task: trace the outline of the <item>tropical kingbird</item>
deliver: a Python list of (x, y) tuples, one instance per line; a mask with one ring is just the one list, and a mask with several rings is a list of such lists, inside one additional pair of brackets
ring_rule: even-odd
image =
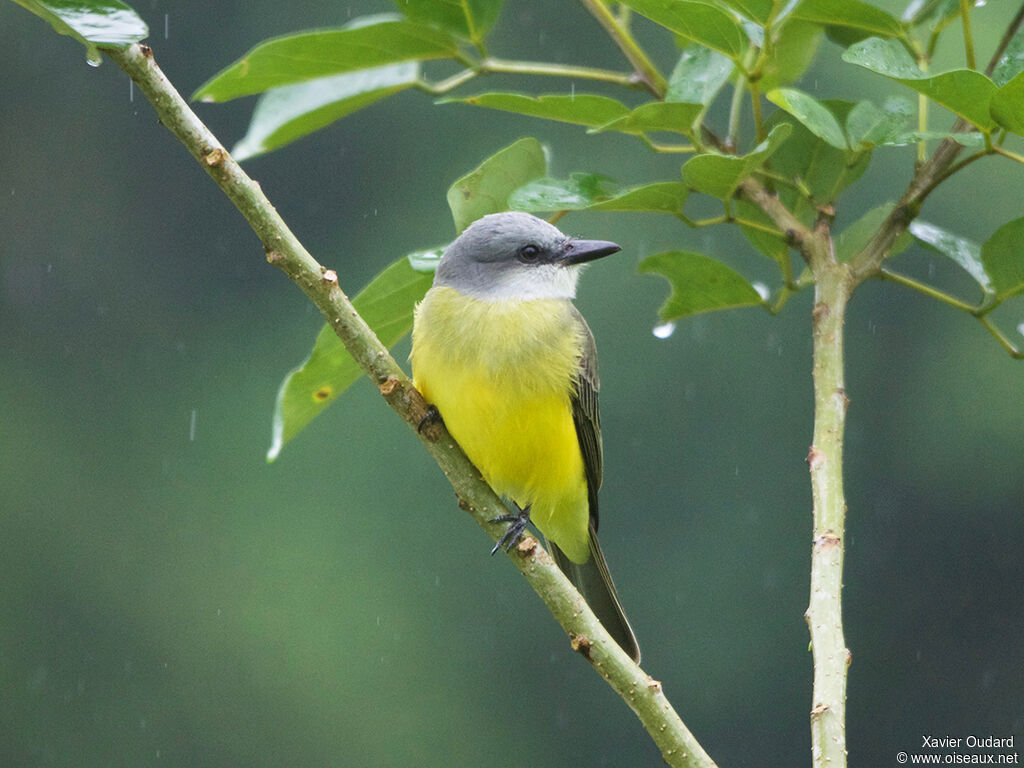
[(623, 650), (638, 662), (640, 649), (621, 607), (597, 539), (598, 492), (602, 479), (602, 446), (598, 408), (599, 383), (595, 342), (589, 327), (573, 304), (581, 264), (621, 250), (617, 243), (569, 238), (549, 223), (526, 213), (509, 212), (485, 216), (472, 224), (444, 251), (431, 288), (416, 310), (411, 357), (414, 382), (429, 403), (436, 407), (448, 430), (494, 490), (514, 503), (520, 514), (498, 518), (513, 521), (500, 545), (512, 546), (531, 520), (545, 536), (554, 560), (589, 603), (599, 619)]

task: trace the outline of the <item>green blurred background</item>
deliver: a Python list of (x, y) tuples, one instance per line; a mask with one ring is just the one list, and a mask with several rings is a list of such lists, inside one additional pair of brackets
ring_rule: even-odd
[[(362, 381), (268, 465), (271, 409), (282, 375), (305, 356), (322, 321), (305, 297), (267, 263), (254, 235), (114, 66), (87, 67), (84, 50), (11, 2), (0, 2), (0, 329), (0, 766), (623, 766), (660, 764), (660, 756), (625, 705), (578, 656), (528, 587), (456, 505), (445, 479), (369, 384)], [(811, 666), (805, 625), (811, 531), (806, 456), (811, 434), (809, 295), (800, 294), (777, 319), (755, 310), (721, 312), (684, 321), (667, 341), (651, 335), (667, 285), (635, 271), (641, 257), (672, 247), (723, 257), (751, 278), (772, 283), (772, 270), (730, 229), (689, 230), (667, 216), (575, 213), (561, 224), (576, 235), (617, 240), (625, 252), (587, 271), (578, 302), (599, 340), (606, 458), (601, 537), (650, 671), (721, 766), (807, 765)], [(848, 731), (852, 766), (891, 766), (897, 750), (918, 751), (922, 734), (1024, 736), (1024, 520), (1024, 371), (971, 319), (895, 286), (871, 283), (857, 292), (848, 319), (848, 547), (845, 600), (850, 669)], [(454, 179), (515, 138), (532, 134), (551, 146), (553, 173), (603, 172), (625, 183), (677, 178), (679, 158), (651, 156), (632, 139), (457, 105), (438, 106), (409, 91), (247, 166), (310, 251), (353, 292), (399, 255), (453, 236), (444, 193)], [(139, 1), (159, 64), (185, 94), (266, 37), (392, 8), (385, 0), (296, 3)], [(496, 55), (623, 68), (618, 52), (578, 4), (509, 0), (492, 38)], [(986, 160), (972, 166), (929, 200), (922, 217), (980, 241), (1023, 210), (1024, 172), (1010, 163)], [(840, 226), (903, 190), (913, 150), (880, 149), (864, 180), (841, 201)], [(826, 42), (802, 87), (821, 98), (896, 92), (896, 86), (836, 60), (839, 49)], [(975, 298), (971, 281), (938, 256), (915, 248), (900, 257), (903, 270)], [(244, 134), (252, 99), (196, 109), (228, 146)], [(1017, 4), (994, 1), (974, 13), (981, 59), (986, 59)], [(465, 91), (517, 86), (533, 92), (563, 90), (566, 82), (494, 78)], [(1019, 344), (1024, 301), (1003, 307), (997, 318)], [(962, 60), (958, 32), (940, 48), (940, 66)], [(652, 33), (651, 51), (669, 70), (673, 43)]]

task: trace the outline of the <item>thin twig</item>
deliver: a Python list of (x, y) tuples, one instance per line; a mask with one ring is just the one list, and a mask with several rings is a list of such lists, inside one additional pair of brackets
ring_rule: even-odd
[[(385, 399), (419, 437), (451, 482), (461, 503), (493, 538), (502, 530), (488, 521), (503, 511), (500, 501), (440, 424), (420, 432), (418, 428), (426, 414), (426, 403), (379, 340), (354, 309), (339, 286), (337, 273), (320, 265), (300, 243), (253, 180), (249, 178), (204, 124), (200, 121), (156, 65), (150, 47), (136, 44), (125, 47), (104, 49), (105, 53), (133, 79), (155, 108), (162, 124), (172, 131), (242, 213), (262, 241), (269, 262), (282, 269), (320, 309), (349, 352), (378, 387)], [(658, 745), (667, 764), (684, 768), (713, 768), (714, 764), (679, 718), (658, 683), (640, 669), (611, 638), (585, 602), (534, 538), (528, 536), (508, 555), (572, 639), (572, 646), (584, 656), (633, 710)]]

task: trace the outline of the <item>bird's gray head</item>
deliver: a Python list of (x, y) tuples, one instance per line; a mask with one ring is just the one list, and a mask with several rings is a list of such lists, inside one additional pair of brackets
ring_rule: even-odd
[(433, 285), (450, 287), (480, 300), (491, 301), (506, 299), (574, 298), (580, 264), (620, 251), (618, 244), (605, 241), (581, 240), (567, 236), (546, 221), (525, 213), (507, 212), (484, 216), (470, 225), (446, 250), (437, 268)]

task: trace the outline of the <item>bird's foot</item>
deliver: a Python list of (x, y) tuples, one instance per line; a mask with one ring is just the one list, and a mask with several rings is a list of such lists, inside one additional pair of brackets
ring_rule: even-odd
[(529, 506), (524, 510), (514, 503), (512, 504), (519, 513), (503, 515), (493, 518), (489, 522), (493, 523), (508, 522), (509, 525), (505, 532), (492, 549), (490, 554), (494, 555), (499, 549), (503, 548), (508, 552), (520, 539), (530, 523)]
[(417, 429), (418, 433), (423, 433), (425, 428), (438, 424), (443, 424), (443, 419), (437, 407), (429, 403), (426, 407), (425, 412), (418, 424)]

